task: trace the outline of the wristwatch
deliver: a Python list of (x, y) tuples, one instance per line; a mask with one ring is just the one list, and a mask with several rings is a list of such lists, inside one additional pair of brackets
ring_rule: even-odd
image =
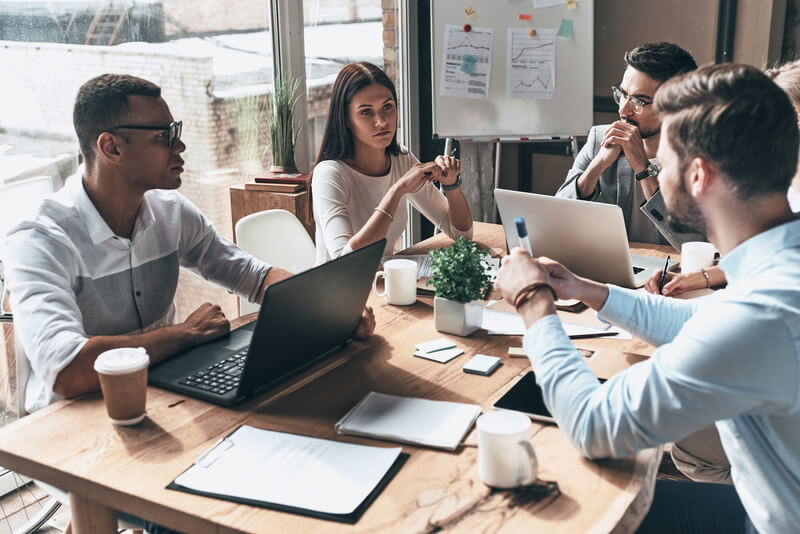
[(456, 181), (452, 184), (451, 185), (447, 185), (441, 184), (441, 189), (444, 191), (449, 191), (454, 190), (461, 186), (462, 182), (460, 174), (459, 174)]
[(638, 181), (651, 177), (657, 176), (660, 171), (660, 169), (656, 163), (651, 162), (643, 171), (636, 174), (634, 178)]

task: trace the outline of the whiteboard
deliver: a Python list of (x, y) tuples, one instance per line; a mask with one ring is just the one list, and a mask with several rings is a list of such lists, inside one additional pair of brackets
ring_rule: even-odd
[[(534, 0), (431, 0), (431, 45), (433, 130), (434, 136), (467, 139), (529, 138), (536, 139), (585, 135), (591, 126), (593, 117), (593, 88), (594, 0), (578, 0), (576, 9), (569, 10), (566, 5), (562, 5), (533, 9)], [(572, 20), (572, 37), (548, 39), (549, 30), (559, 31), (562, 19)], [(453, 89), (475, 95), (486, 94), (486, 99), (442, 95), (443, 86), (445, 91)], [(487, 91), (479, 69), (486, 67), (487, 59), (490, 66)], [(477, 16), (468, 20), (464, 9), (471, 5)], [(488, 33), (491, 29), (491, 56), (484, 58), (481, 54), (489, 54), (487, 43)], [(546, 49), (555, 54), (554, 63), (548, 64)], [(553, 98), (519, 98), (530, 95), (547, 96), (550, 92)], [(448, 68), (448, 78), (443, 85), (443, 67)], [(536, 29), (536, 35), (527, 41), (530, 28)], [(521, 29), (510, 40), (509, 29)], [(532, 16), (530, 21), (518, 19), (520, 14)], [(514, 58), (514, 68), (506, 70), (510, 58)], [(471, 32), (463, 32), (464, 24), (471, 24)], [(509, 72), (513, 76), (512, 84), (506, 83)], [(463, 58), (465, 54), (471, 56), (465, 65)], [(548, 78), (547, 72), (553, 73), (554, 79)], [(507, 86), (514, 91), (509, 96)]]

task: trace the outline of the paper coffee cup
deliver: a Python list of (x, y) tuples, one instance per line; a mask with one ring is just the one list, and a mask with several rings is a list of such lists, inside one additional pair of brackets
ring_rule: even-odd
[(94, 369), (98, 374), (104, 399), (109, 417), (112, 423), (118, 425), (134, 425), (142, 421), (146, 414), (147, 373), (150, 360), (146, 350), (142, 347), (134, 348), (114, 348), (103, 353), (95, 360)]

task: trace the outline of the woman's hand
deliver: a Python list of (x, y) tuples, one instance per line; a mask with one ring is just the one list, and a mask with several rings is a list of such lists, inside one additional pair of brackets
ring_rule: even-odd
[(460, 160), (451, 156), (443, 156), (441, 155), (436, 157), (434, 161), (441, 171), (441, 175), (439, 178), (439, 182), (443, 185), (452, 185), (457, 181), (460, 171)]
[(440, 180), (443, 172), (441, 167), (435, 162), (429, 162), (427, 163), (417, 163), (410, 169), (403, 176), (394, 186), (400, 195), (412, 193), (418, 190), (425, 183)]

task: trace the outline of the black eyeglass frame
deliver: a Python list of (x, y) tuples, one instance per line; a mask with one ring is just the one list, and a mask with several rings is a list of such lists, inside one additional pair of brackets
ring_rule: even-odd
[(174, 121), (166, 125), (119, 125), (109, 128), (105, 131), (113, 133), (113, 130), (118, 129), (149, 130), (162, 130), (167, 132), (167, 136), (166, 143), (167, 147), (173, 147), (176, 141), (181, 138), (182, 128), (182, 121)]
[(647, 102), (636, 96), (629, 96), (626, 92), (616, 85), (611, 85), (612, 92), (612, 96), (616, 104), (619, 106), (623, 98), (631, 103), (636, 114), (642, 113), (647, 105), (652, 105), (654, 102)]

